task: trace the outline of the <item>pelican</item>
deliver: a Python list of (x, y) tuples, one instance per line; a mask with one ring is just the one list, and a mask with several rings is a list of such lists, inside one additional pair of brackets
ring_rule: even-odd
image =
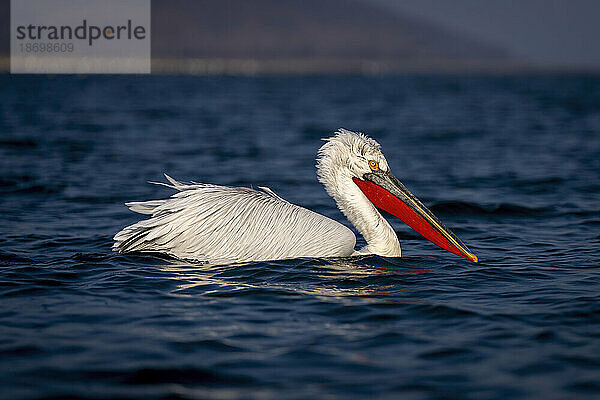
[(317, 152), (317, 177), (342, 212), (364, 238), (367, 245), (355, 251), (356, 237), (348, 227), (329, 218), (284, 200), (268, 188), (260, 186), (258, 190), (193, 182), (187, 184), (179, 182), (165, 174), (169, 183), (150, 182), (177, 190), (169, 199), (125, 203), (131, 211), (152, 216), (124, 228), (114, 236), (113, 250), (120, 252), (159, 252), (181, 259), (217, 264), (310, 257), (317, 258), (342, 257), (371, 254), (387, 257), (401, 257), (401, 248), (396, 233), (376, 208), (382, 209), (399, 218), (429, 240), (444, 249), (475, 262), (477, 258), (455, 234), (450, 230), (392, 174), (378, 143), (364, 134), (340, 128)]

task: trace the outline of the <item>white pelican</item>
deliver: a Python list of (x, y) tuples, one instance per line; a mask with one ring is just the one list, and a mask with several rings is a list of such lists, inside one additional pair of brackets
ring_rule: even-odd
[(114, 236), (113, 250), (121, 252), (161, 252), (180, 259), (201, 261), (213, 264), (271, 260), (304, 257), (344, 257), (356, 255), (373, 254), (389, 257), (401, 257), (401, 248), (396, 233), (375, 207), (380, 208), (398, 217), (430, 241), (451, 252), (476, 262), (477, 258), (459, 239), (392, 174), (378, 143), (364, 134), (340, 129), (318, 150), (317, 167), (318, 178), (343, 213), (364, 237), (368, 245), (355, 251), (356, 238), (353, 232), (341, 223), (286, 201), (264, 186), (258, 190), (192, 182), (185, 185), (164, 174), (171, 184), (157, 183), (179, 191), (168, 199), (126, 203), (131, 210), (151, 217), (126, 227)]

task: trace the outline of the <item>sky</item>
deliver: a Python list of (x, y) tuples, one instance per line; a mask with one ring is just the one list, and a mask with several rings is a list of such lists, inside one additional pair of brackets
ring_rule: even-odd
[(600, 0), (368, 0), (419, 18), (428, 21), (437, 23), (454, 31), (467, 34), (486, 42), (501, 45), (518, 58), (527, 61), (548, 66), (584, 68), (600, 67)]

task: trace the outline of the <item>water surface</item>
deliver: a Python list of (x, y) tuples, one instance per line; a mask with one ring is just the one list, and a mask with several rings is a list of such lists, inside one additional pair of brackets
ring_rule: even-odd
[[(450, 76), (261, 78), (137, 76), (0, 76), (0, 397), (15, 399), (73, 396), (80, 398), (345, 398), (462, 399), (598, 398), (600, 394), (600, 77), (523, 76), (505, 77)], [(364, 131), (379, 141), (394, 173), (460, 237), (482, 261), (477, 265), (438, 248), (395, 219), (389, 219), (402, 242), (404, 258), (365, 257), (345, 260), (306, 259), (219, 266), (194, 265), (152, 255), (120, 255), (110, 252), (114, 233), (141, 217), (127, 210), (123, 202), (168, 197), (173, 191), (145, 183), (162, 179), (163, 171), (178, 179), (246, 186), (267, 186), (286, 199), (348, 224), (315, 178), (314, 158), (323, 138), (339, 127)]]

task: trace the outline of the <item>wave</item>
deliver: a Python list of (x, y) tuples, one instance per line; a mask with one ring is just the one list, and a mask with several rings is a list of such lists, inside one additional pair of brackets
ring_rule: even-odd
[(526, 207), (509, 203), (504, 203), (491, 207), (486, 207), (473, 203), (458, 201), (435, 202), (430, 208), (433, 212), (443, 215), (458, 215), (481, 216), (493, 216), (530, 217), (539, 216), (547, 213), (552, 210), (545, 208)]
[(39, 143), (36, 139), (24, 137), (25, 138), (16, 138), (0, 139), (0, 148), (15, 149), (25, 150), (26, 149), (32, 149), (37, 148)]

